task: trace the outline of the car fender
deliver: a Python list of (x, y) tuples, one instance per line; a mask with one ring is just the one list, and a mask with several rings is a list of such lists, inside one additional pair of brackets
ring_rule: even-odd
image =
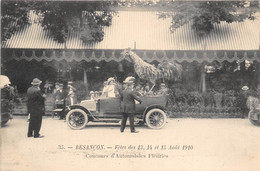
[(85, 111), (88, 116), (91, 116), (92, 119), (96, 119), (92, 113), (87, 109), (80, 105), (79, 105), (75, 104), (77, 105), (73, 105), (66, 107), (69, 108), (67, 112), (66, 112), (67, 114), (70, 110), (75, 109), (80, 109), (84, 111), (84, 113)]
[(152, 109), (157, 108), (162, 110), (166, 112), (166, 108), (164, 106), (156, 104), (148, 106), (147, 106), (144, 111), (143, 114), (143, 119), (145, 122), (145, 117), (147, 112)]

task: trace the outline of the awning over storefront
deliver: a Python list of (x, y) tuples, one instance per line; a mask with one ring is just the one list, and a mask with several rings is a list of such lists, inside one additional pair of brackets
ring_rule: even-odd
[[(103, 41), (93, 44), (86, 44), (81, 41), (78, 33), (74, 32), (70, 32), (66, 43), (60, 43), (56, 42), (49, 36), (49, 32), (43, 29), (40, 24), (33, 22), (15, 34), (8, 40), (2, 44), (2, 55), (5, 60), (25, 60), (29, 61), (33, 60), (40, 61), (44, 60), (49, 61), (55, 60), (58, 61), (64, 60), (69, 61), (103, 61), (120, 61), (125, 59), (120, 54), (126, 47), (135, 50), (140, 57), (149, 62), (153, 61), (174, 60), (179, 62), (186, 61), (190, 62), (195, 61), (201, 62), (206, 61), (211, 62), (215, 60), (220, 61), (228, 60), (226, 61), (243, 60), (260, 61), (259, 45), (260, 39), (259, 26), (259, 20), (246, 20), (242, 22), (227, 23), (223, 22), (214, 25), (215, 29), (208, 35), (202, 38), (197, 36), (191, 29), (191, 24), (187, 24), (173, 32), (170, 31), (171, 19), (158, 19), (158, 12), (154, 11), (119, 11), (117, 15), (113, 17), (112, 26), (103, 28), (105, 35)], [(30, 12), (31, 20), (33, 21), (38, 17), (32, 12)]]
[[(23, 60), (30, 61), (32, 60), (41, 61), (45, 60), (50, 62), (54, 60), (56, 61), (60, 61), (64, 60), (68, 62), (76, 61), (77, 62), (84, 61), (88, 62), (93, 61), (101, 62), (99, 61), (115, 61), (130, 60), (124, 58), (121, 54), (123, 50), (57, 50), (59, 49), (51, 50), (38, 50), (40, 49), (35, 50), (9, 49), (3, 51), (3, 56), (8, 56), (7, 60)], [(253, 50), (226, 51), (221, 50), (217, 51), (176, 51), (166, 50), (162, 51), (146, 50), (135, 50), (136, 53), (144, 60), (148, 62), (157, 61), (164, 61), (164, 60), (181, 62), (185, 61), (190, 62), (196, 61), (200, 63), (205, 62), (220, 61), (218, 62), (227, 61), (231, 62), (237, 60), (245, 60), (256, 61), (260, 62), (260, 52)]]

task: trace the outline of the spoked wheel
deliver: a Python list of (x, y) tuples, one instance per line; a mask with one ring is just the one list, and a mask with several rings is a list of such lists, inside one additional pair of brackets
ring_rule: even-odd
[(83, 110), (79, 109), (74, 109), (70, 111), (69, 111), (66, 116), (66, 121), (69, 127), (73, 129), (81, 129), (85, 127), (88, 121), (88, 117), (86, 113)]
[(258, 114), (259, 115), (254, 114), (254, 111), (250, 111), (248, 117), (251, 123), (256, 126), (260, 126), (260, 115)]
[(147, 124), (149, 128), (156, 129), (161, 129), (166, 123), (167, 116), (166, 115), (164, 111), (160, 109), (156, 109), (158, 108), (154, 109), (153, 109), (149, 111), (148, 112), (146, 115), (145, 119), (146, 123)]

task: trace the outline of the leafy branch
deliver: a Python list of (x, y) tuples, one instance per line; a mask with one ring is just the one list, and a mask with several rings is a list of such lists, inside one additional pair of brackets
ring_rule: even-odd
[(255, 19), (254, 14), (259, 7), (258, 2), (250, 2), (248, 7), (248, 2), (242, 1), (196, 1), (190, 2), (184, 1), (186, 2), (178, 1), (167, 1), (163, 3), (162, 2), (161, 6), (167, 6), (169, 11), (165, 11), (160, 13), (159, 18), (166, 18), (171, 17), (172, 21), (171, 27), (171, 31), (174, 31), (184, 25), (190, 22), (192, 23), (192, 28), (198, 36), (202, 36), (209, 33), (210, 31), (214, 29), (214, 24), (216, 23), (218, 24), (223, 21), (230, 23), (238, 21), (238, 22), (243, 21), (247, 18), (252, 20)]

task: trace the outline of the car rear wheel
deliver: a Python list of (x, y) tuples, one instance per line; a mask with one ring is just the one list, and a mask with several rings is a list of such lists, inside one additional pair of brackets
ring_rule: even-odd
[(167, 116), (166, 115), (164, 111), (160, 109), (156, 108), (154, 109), (152, 109), (148, 111), (145, 118), (147, 120), (145, 120), (148, 127), (154, 129), (161, 129), (166, 123)]
[(86, 112), (82, 111), (84, 110), (78, 109), (73, 109), (67, 113), (66, 117), (66, 121), (69, 127), (73, 129), (77, 129), (77, 130), (81, 129), (85, 127), (88, 121), (88, 117), (86, 113)]

